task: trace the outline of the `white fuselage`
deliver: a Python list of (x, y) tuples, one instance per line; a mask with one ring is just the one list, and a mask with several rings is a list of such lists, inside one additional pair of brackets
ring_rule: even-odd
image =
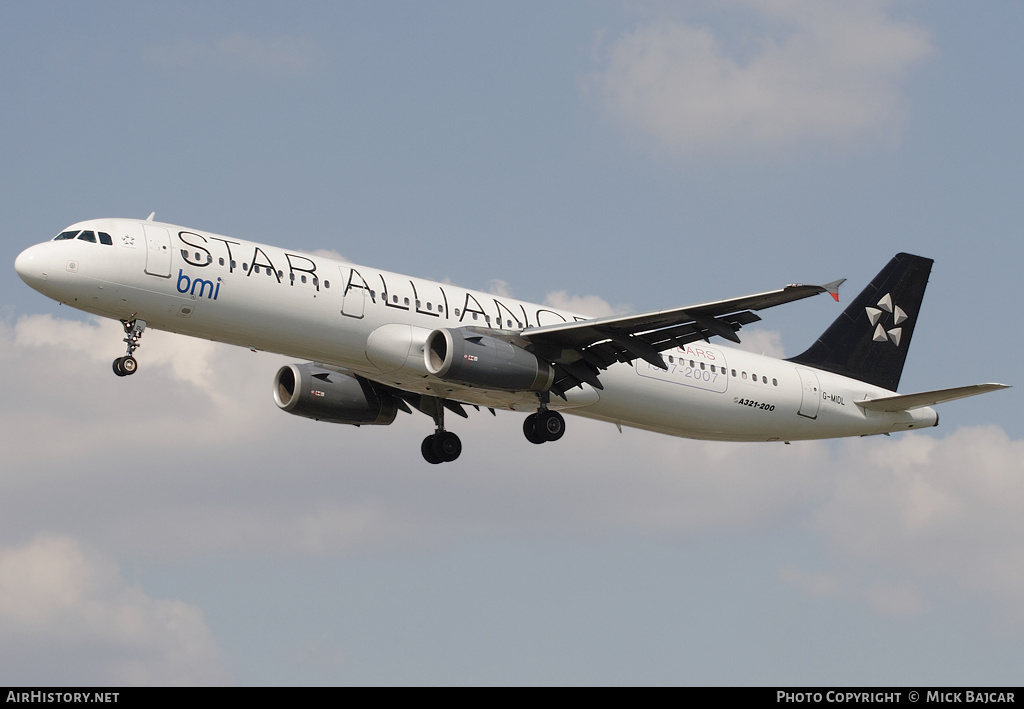
[[(554, 308), (374, 269), (328, 258), (156, 222), (105, 218), (79, 223), (68, 229), (89, 229), (111, 235), (112, 245), (74, 240), (45, 242), (25, 250), (16, 261), (19, 273), (32, 287), (50, 297), (84, 311), (121, 320), (142, 319), (150, 327), (341, 367), (372, 380), (409, 391), (490, 407), (524, 411), (537, 410), (536, 393), (498, 391), (450, 383), (429, 374), (424, 363), (423, 344), (432, 330), (467, 326), (512, 331), (586, 318)], [(615, 423), (683, 437), (737, 441), (801, 440), (885, 433), (936, 425), (936, 412), (927, 407), (896, 413), (866, 410), (853, 402), (893, 395), (889, 391), (845, 377), (782, 360), (715, 345), (696, 343), (664, 352), (667, 372), (642, 361), (613, 365), (600, 375), (603, 391), (584, 385), (566, 392), (567, 400), (551, 396), (550, 408)]]

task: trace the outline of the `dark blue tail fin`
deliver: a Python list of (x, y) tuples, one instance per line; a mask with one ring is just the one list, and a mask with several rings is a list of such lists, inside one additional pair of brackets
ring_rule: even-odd
[(808, 350), (789, 361), (836, 373), (893, 391), (897, 389), (933, 262), (927, 258), (901, 253), (893, 258)]

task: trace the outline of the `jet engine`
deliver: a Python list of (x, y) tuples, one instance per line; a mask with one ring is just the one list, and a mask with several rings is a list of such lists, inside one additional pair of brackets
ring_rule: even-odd
[(537, 358), (533, 353), (505, 341), (465, 329), (438, 329), (430, 333), (425, 343), (424, 354), (426, 369), (432, 374), (444, 380), (474, 386), (510, 391), (548, 391), (553, 384), (555, 373), (551, 365)]
[(381, 390), (362, 377), (323, 368), (311, 363), (287, 365), (278, 370), (274, 380), (274, 396), (278, 407), (289, 413), (321, 421), (359, 425), (387, 425), (392, 423), (397, 416), (398, 402), (393, 395)]

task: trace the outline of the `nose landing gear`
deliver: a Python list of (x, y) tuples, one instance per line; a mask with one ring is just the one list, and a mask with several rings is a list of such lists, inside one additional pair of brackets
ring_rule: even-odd
[(114, 373), (120, 377), (127, 376), (135, 373), (138, 368), (138, 364), (132, 353), (141, 346), (139, 342), (147, 323), (143, 320), (131, 319), (121, 321), (125, 331), (126, 336), (123, 341), (127, 344), (125, 356), (114, 360), (112, 366)]

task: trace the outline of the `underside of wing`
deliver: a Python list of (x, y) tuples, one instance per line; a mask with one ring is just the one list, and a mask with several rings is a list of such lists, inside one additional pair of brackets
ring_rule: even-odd
[(556, 366), (557, 377), (552, 391), (562, 396), (567, 390), (585, 383), (600, 389), (599, 372), (615, 363), (642, 359), (659, 368), (667, 369), (660, 352), (700, 340), (709, 341), (710, 336), (719, 336), (734, 342), (740, 341), (736, 333), (742, 326), (761, 320), (756, 311), (828, 292), (837, 298), (838, 288), (845, 278), (825, 285), (790, 285), (777, 290), (735, 298), (628, 316), (617, 316), (525, 329), (520, 336), (529, 344), (532, 352)]

